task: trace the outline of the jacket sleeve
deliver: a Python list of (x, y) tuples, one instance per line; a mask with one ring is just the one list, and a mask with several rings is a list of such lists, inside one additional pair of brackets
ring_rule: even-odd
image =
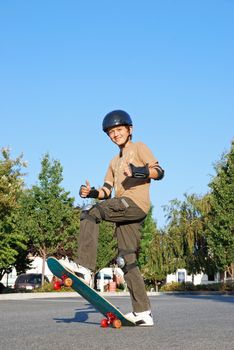
[(139, 156), (142, 160), (143, 164), (145, 165), (147, 164), (149, 168), (154, 169), (156, 170), (158, 175), (156, 179), (155, 177), (155, 180), (161, 180), (164, 176), (164, 171), (160, 165), (157, 159), (149, 148), (148, 146), (141, 142), (139, 142), (138, 147), (138, 152)]

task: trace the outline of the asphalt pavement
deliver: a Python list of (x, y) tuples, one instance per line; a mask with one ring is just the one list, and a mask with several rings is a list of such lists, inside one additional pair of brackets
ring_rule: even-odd
[[(43, 295), (33, 294), (24, 294), (5, 297), (1, 294), (0, 303), (1, 326), (0, 331), (0, 350), (25, 350), (34, 349), (38, 350), (83, 349), (150, 349), (161, 350), (227, 350), (234, 350), (234, 295), (216, 295), (172, 294), (168, 295), (151, 293), (150, 297), (155, 323), (154, 327), (122, 327), (121, 329), (105, 328), (100, 327), (101, 314), (82, 298), (73, 293), (47, 295), (43, 293)], [(131, 311), (129, 295), (110, 294), (106, 297), (124, 313)]]

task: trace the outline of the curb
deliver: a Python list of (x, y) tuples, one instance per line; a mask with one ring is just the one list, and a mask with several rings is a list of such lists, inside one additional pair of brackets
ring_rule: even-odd
[[(23, 300), (38, 299), (69, 298), (82, 298), (79, 294), (75, 292), (42, 292), (40, 293), (18, 293), (0, 294), (0, 301), (5, 300)], [(234, 291), (226, 292), (213, 291), (213, 292), (208, 291), (194, 292), (190, 292), (146, 292), (149, 297), (151, 296), (180, 295), (188, 295), (198, 296), (202, 295), (204, 296), (213, 295), (234, 296)], [(106, 297), (121, 297), (130, 296), (129, 292), (103, 292), (99, 295)]]
[[(50, 299), (57, 298), (81, 298), (81, 296), (76, 292), (42, 292), (38, 293), (18, 293), (0, 294), (0, 301), (3, 300), (20, 300), (39, 299), (45, 299), (52, 298)], [(112, 297), (129, 296), (129, 292), (117, 292), (119, 293), (113, 292), (105, 292), (99, 294), (105, 297)]]
[[(76, 292), (42, 292), (38, 293), (18, 293), (0, 294), (0, 301), (3, 300), (21, 300), (40, 299), (45, 299), (52, 298), (50, 299), (57, 298), (81, 298), (81, 296)], [(125, 297), (125, 296), (129, 297), (131, 293), (127, 292), (100, 292), (99, 294), (107, 298), (110, 297)], [(147, 295), (150, 296), (157, 296), (161, 294), (162, 293), (154, 292), (148, 292)]]

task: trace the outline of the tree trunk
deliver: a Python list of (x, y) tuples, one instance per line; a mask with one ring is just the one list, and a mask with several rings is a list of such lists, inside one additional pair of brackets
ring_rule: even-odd
[(45, 270), (46, 258), (46, 254), (47, 253), (43, 252), (42, 259), (42, 279), (41, 286), (45, 285), (44, 284), (44, 283), (45, 277), (44, 279), (45, 275)]
[(229, 275), (232, 280), (234, 279), (234, 263), (232, 263), (227, 269), (227, 271)]
[(227, 271), (225, 269), (224, 274), (224, 283), (226, 283), (227, 277)]

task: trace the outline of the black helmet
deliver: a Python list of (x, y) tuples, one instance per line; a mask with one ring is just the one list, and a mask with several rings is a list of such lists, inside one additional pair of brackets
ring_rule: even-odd
[(122, 110), (114, 110), (106, 115), (103, 120), (102, 127), (104, 132), (106, 132), (108, 128), (114, 127), (116, 126), (123, 125), (132, 126), (132, 121), (130, 115), (126, 112)]

